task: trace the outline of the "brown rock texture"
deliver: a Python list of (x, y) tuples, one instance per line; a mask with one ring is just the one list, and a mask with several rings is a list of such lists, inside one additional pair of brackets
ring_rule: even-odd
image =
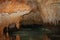
[[(26, 15), (24, 15), (22, 21), (23, 24), (41, 24), (42, 23), (56, 24), (59, 23), (60, 20), (60, 0), (23, 0), (21, 1), (19, 0), (17, 1), (17, 0), (2, 0), (0, 1), (0, 13), (5, 13), (8, 12), (8, 13), (17, 12), (18, 10), (24, 11), (26, 9), (26, 10), (29, 10), (29, 9), (27, 9), (28, 7), (25, 6), (28, 5), (32, 7), (32, 11), (30, 12), (30, 14)], [(2, 32), (4, 27), (1, 27), (1, 26), (4, 26), (0, 24), (1, 25), (0, 27), (1, 27), (1, 30), (0, 30)], [(4, 23), (5, 24), (6, 21)], [(25, 4), (27, 4), (25, 5)], [(19, 2), (18, 1), (19, 1)], [(21, 2), (21, 3), (20, 3)], [(22, 5), (22, 6), (21, 6)], [(24, 7), (25, 7), (25, 8)], [(1, 35), (0, 36), (1, 36)], [(3, 35), (2, 36), (3, 36)]]

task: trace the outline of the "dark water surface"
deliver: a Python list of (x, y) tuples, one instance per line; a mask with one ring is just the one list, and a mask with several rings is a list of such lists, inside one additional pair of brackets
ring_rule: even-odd
[(41, 25), (21, 25), (21, 28), (19, 30), (15, 28), (11, 29), (10, 28), (9, 34), (11, 38), (12, 36), (12, 40), (16, 40), (16, 36), (19, 35), (20, 40), (43, 40), (43, 37), (46, 32), (46, 35), (52, 40), (60, 40), (60, 36), (59, 35), (55, 35), (57, 34), (53, 31), (45, 28)]
[[(41, 27), (41, 25), (33, 25), (35, 26), (31, 25), (25, 26), (21, 25), (24, 27), (21, 27), (21, 29), (17, 31), (12, 33), (11, 37), (14, 37), (18, 34), (19, 36), (20, 34), (20, 39), (23, 40), (42, 40), (43, 33), (44, 33)], [(12, 36), (12, 35), (13, 35), (14, 36)], [(15, 39), (16, 38), (14, 38), (14, 39)]]

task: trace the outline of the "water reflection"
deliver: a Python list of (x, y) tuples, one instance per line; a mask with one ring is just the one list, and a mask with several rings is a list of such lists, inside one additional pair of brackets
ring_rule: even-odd
[[(9, 40), (42, 40), (42, 36), (43, 36), (43, 31), (41, 27), (38, 27), (42, 25), (35, 25), (35, 26), (29, 25), (29, 27), (27, 26), (26, 27), (23, 26), (23, 27), (21, 27), (21, 29), (19, 30), (16, 27), (13, 27), (13, 28), (8, 28), (8, 31), (4, 31), (4, 35), (5, 35), (6, 39), (7, 40), (7, 39)], [(8, 37), (6, 36), (6, 34), (8, 32), (9, 39), (8, 39)], [(6, 30), (7, 28), (3, 29)], [(37, 26), (35, 27), (35, 26)], [(36, 27), (37, 27), (37, 28)]]
[[(4, 40), (49, 40), (50, 37), (51, 40), (55, 39), (53, 40), (57, 39), (56, 40), (60, 38), (59, 36), (59, 38), (55, 37), (57, 36), (53, 34), (57, 34), (55, 32), (46, 28), (42, 28), (44, 27), (41, 25), (21, 25), (21, 28), (19, 29), (18, 30), (14, 24), (13, 28), (11, 25), (7, 28), (6, 26), (3, 31), (4, 35), (3, 33), (4, 37)], [(47, 34), (46, 35), (46, 36), (43, 35)], [(45, 37), (48, 36), (47, 38)], [(53, 35), (54, 35), (54, 36), (53, 37)], [(48, 39), (48, 37), (49, 37), (49, 38)]]

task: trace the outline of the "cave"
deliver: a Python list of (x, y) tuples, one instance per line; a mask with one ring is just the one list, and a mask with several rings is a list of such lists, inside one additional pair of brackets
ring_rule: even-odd
[(0, 0), (0, 40), (60, 40), (60, 0)]

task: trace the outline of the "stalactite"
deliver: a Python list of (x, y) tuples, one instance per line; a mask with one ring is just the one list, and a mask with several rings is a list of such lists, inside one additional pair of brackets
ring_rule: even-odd
[(56, 11), (57, 13), (56, 8), (53, 4), (54, 3), (58, 2), (56, 1), (58, 0), (38, 0), (37, 3), (38, 1), (38, 6), (42, 8), (40, 8), (41, 12), (40, 15), (41, 13), (41, 17), (43, 21), (43, 23), (56, 24), (58, 23), (57, 16), (57, 15)]

